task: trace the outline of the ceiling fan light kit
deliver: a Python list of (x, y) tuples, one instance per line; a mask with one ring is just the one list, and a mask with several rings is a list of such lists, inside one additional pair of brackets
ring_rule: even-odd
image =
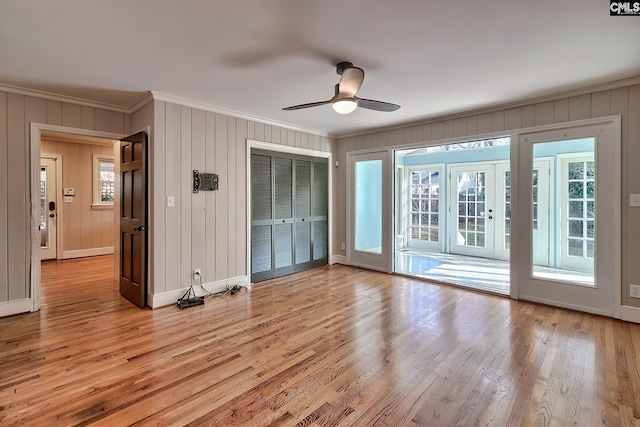
[(364, 72), (362, 68), (354, 67), (352, 63), (348, 62), (342, 62), (336, 65), (336, 71), (341, 77), (339, 83), (335, 85), (335, 93), (332, 99), (324, 101), (302, 104), (284, 108), (283, 110), (288, 111), (308, 108), (328, 104), (332, 104), (332, 108), (339, 114), (348, 114), (354, 111), (356, 107), (360, 107), (372, 110), (388, 112), (395, 111), (401, 107), (399, 105), (381, 101), (365, 99), (357, 97), (356, 94), (363, 82), (364, 78)]
[(357, 103), (353, 100), (336, 100), (332, 105), (332, 107), (337, 113), (342, 114), (349, 114), (353, 112), (356, 108), (357, 107)]

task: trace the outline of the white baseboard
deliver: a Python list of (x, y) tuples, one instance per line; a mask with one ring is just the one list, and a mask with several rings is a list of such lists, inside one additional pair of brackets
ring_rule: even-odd
[[(156, 308), (176, 304), (178, 299), (183, 296), (188, 289), (188, 287), (184, 288), (157, 294), (148, 294), (147, 303), (151, 308)], [(215, 293), (225, 290), (227, 285), (245, 284), (249, 284), (249, 278), (245, 275), (212, 282), (204, 283), (203, 285), (208, 292)], [(198, 284), (198, 286), (194, 285), (194, 290), (197, 296), (202, 296), (206, 294)]]
[(589, 307), (574, 304), (564, 303), (552, 300), (548, 300), (543, 298), (532, 297), (527, 295), (519, 295), (518, 299), (524, 301), (528, 301), (545, 304), (545, 305), (556, 306), (578, 311), (595, 314), (607, 317), (613, 317), (611, 312), (607, 312), (606, 310), (600, 310)]
[(31, 298), (12, 301), (0, 302), (0, 317), (3, 317), (23, 313), (31, 312), (33, 308), (33, 303)]
[(627, 321), (629, 322), (640, 323), (640, 308), (630, 306), (626, 306), (622, 305), (620, 310), (621, 320)]
[(100, 248), (96, 248), (77, 250), (64, 251), (63, 254), (62, 259), (68, 259), (86, 257), (97, 256), (101, 255), (114, 254), (114, 247), (102, 247)]
[(340, 255), (332, 255), (329, 263), (330, 265), (337, 264), (341, 264), (346, 265), (347, 263), (347, 261), (346, 256)]

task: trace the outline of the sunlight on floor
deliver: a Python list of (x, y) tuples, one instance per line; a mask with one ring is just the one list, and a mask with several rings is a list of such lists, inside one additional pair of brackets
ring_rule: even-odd
[[(429, 253), (414, 251), (396, 252), (396, 259), (395, 272), (457, 285), (485, 291), (508, 295), (510, 291), (510, 267), (508, 261), (439, 253)], [(544, 267), (534, 266), (534, 276), (540, 279), (594, 286), (594, 279), (592, 274)]]

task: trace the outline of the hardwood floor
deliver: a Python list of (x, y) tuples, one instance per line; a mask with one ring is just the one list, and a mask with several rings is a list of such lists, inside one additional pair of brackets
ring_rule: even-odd
[(96, 425), (309, 426), (598, 426), (640, 426), (640, 325), (426, 283), (416, 280), (339, 266), (327, 267), (264, 282), (230, 297), (208, 298), (205, 305), (181, 310), (174, 306), (142, 310), (120, 297), (112, 277), (111, 256), (43, 263), (43, 306), (40, 312), (0, 319), (0, 426)]

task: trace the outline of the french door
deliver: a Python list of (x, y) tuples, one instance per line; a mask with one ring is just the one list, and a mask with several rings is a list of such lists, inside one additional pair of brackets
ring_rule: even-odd
[(496, 190), (496, 166), (493, 162), (483, 164), (466, 164), (449, 167), (450, 204), (449, 209), (451, 216), (449, 242), (450, 253), (489, 258), (494, 258), (495, 238), (495, 228), (498, 217)]
[(380, 271), (391, 272), (392, 267), (391, 244), (391, 198), (390, 159), (391, 153), (387, 151), (348, 155), (348, 185), (347, 190), (349, 230), (348, 239), (348, 260), (350, 264), (361, 266)]
[[(620, 141), (616, 131), (620, 126), (618, 118), (611, 118), (598, 123), (561, 129), (520, 134), (518, 139), (518, 203), (513, 212), (519, 232), (517, 244), (518, 298), (615, 317), (620, 303), (620, 177)], [(547, 268), (536, 264), (536, 222), (546, 213), (536, 208), (536, 187), (532, 186), (530, 180), (536, 160), (552, 152), (558, 153), (556, 160), (558, 167), (552, 185), (556, 192), (557, 205), (553, 217), (554, 232), (549, 239), (550, 259)]]
[[(450, 224), (449, 247), (451, 253), (495, 259), (508, 260), (510, 255), (512, 230), (511, 223), (511, 198), (512, 190), (510, 165), (508, 161), (487, 163), (472, 163), (451, 166), (449, 171), (450, 205), (449, 210), (451, 217)], [(553, 191), (549, 178), (552, 171), (552, 161), (547, 158), (535, 160), (530, 181), (534, 200), (533, 204), (534, 226), (534, 248), (536, 265), (548, 265), (550, 254), (548, 246), (551, 224), (551, 206)]]

